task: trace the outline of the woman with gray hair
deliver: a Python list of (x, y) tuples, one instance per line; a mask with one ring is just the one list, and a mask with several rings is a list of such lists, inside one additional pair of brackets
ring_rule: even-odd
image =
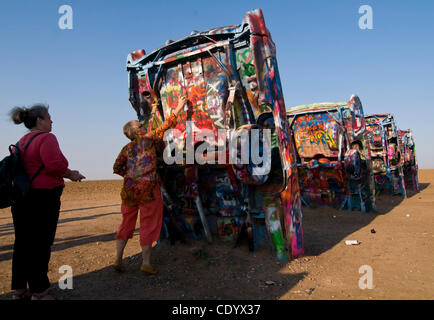
[(163, 139), (165, 131), (176, 126), (178, 115), (187, 102), (186, 97), (180, 96), (177, 107), (173, 109), (171, 114), (158, 128), (153, 128), (155, 109), (151, 113), (149, 119), (141, 127), (138, 121), (129, 121), (123, 128), (124, 134), (132, 141), (122, 148), (113, 166), (113, 172), (123, 177), (124, 181), (121, 193), (122, 202), (121, 207), (122, 221), (116, 236), (116, 259), (113, 265), (116, 271), (124, 272), (125, 268), (122, 263), (124, 250), (129, 239), (133, 238), (137, 217), (140, 210), (140, 243), (142, 250), (142, 262), (140, 270), (148, 274), (155, 275), (158, 271), (150, 262), (153, 244), (159, 239), (163, 218), (163, 205), (160, 188), (161, 180), (157, 172), (157, 162), (156, 149), (157, 143)]
[(55, 299), (47, 293), (50, 285), (47, 275), (49, 262), (51, 254), (51, 247), (54, 241), (60, 209), (60, 199), (64, 186), (64, 177), (74, 181), (80, 181), (85, 178), (79, 171), (69, 169), (67, 160), (61, 152), (56, 136), (51, 133), (53, 123), (47, 106), (38, 103), (30, 108), (20, 107), (13, 108), (10, 112), (11, 119), (16, 124), (23, 123), (30, 131), (19, 140), (18, 147), (21, 151), (21, 159), (25, 170), (31, 182), (31, 189), (26, 198), (16, 202), (11, 208), (15, 233), (12, 263), (12, 281), (13, 299), (19, 299), (32, 298), (32, 300), (47, 299)]

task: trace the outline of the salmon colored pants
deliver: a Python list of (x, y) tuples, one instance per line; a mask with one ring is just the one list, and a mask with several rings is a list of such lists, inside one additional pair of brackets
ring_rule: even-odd
[(152, 243), (158, 240), (160, 235), (163, 217), (163, 203), (161, 195), (160, 187), (157, 185), (154, 190), (154, 200), (148, 203), (135, 206), (128, 206), (123, 203), (121, 205), (122, 221), (115, 239), (121, 239), (126, 240), (132, 238), (135, 230), (138, 213), (140, 210), (140, 245), (143, 246), (152, 245)]

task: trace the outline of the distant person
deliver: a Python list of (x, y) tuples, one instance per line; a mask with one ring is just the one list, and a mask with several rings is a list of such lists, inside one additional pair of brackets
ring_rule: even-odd
[(122, 203), (121, 207), (122, 219), (116, 238), (117, 255), (114, 265), (115, 270), (121, 272), (125, 271), (122, 261), (124, 249), (128, 240), (132, 238), (135, 228), (138, 213), (140, 209), (140, 244), (142, 248), (142, 261), (141, 270), (149, 274), (157, 274), (157, 269), (150, 264), (152, 245), (159, 239), (163, 217), (163, 205), (160, 188), (161, 182), (157, 172), (157, 162), (156, 147), (163, 137), (165, 131), (175, 126), (177, 122), (177, 116), (188, 100), (181, 96), (177, 107), (161, 126), (153, 128), (154, 120), (152, 116), (142, 127), (137, 120), (129, 121), (123, 128), (124, 134), (132, 141), (122, 148), (113, 166), (113, 172), (125, 178), (121, 193)]
[(11, 208), (15, 233), (12, 263), (12, 281), (13, 299), (20, 299), (31, 298), (35, 300), (44, 299), (54, 299), (48, 292), (50, 285), (47, 275), (51, 252), (51, 247), (54, 241), (60, 209), (60, 199), (64, 186), (64, 177), (74, 181), (79, 181), (86, 178), (77, 171), (68, 169), (68, 162), (60, 150), (56, 136), (51, 133), (53, 123), (48, 110), (48, 106), (38, 104), (28, 108), (15, 107), (10, 112), (11, 120), (16, 124), (23, 123), (30, 131), (19, 140), (18, 147), (22, 150), (25, 145), (33, 138), (27, 148), (21, 153), (23, 165), (28, 176), (32, 182), (30, 191), (27, 197), (13, 204)]

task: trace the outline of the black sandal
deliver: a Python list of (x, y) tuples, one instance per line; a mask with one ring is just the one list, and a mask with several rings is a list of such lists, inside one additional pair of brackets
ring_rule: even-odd
[(16, 291), (12, 293), (12, 300), (30, 300), (32, 295), (28, 289), (26, 289), (21, 293), (19, 293)]
[(31, 300), (57, 300), (53, 296), (49, 294), (48, 290), (43, 291), (45, 292), (37, 293), (33, 293), (31, 297)]

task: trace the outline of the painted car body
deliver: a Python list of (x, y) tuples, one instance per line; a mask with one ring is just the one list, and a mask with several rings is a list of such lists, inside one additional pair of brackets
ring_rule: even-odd
[(411, 130), (407, 129), (408, 130), (398, 130), (398, 138), (400, 142), (401, 153), (403, 160), (403, 168), (404, 180), (407, 191), (410, 185), (415, 192), (419, 191), (418, 172), (418, 164), (416, 156), (416, 148), (413, 134)]
[[(185, 205), (189, 197), (199, 196), (211, 228), (221, 235), (239, 234), (245, 226), (255, 236), (255, 244), (261, 243), (262, 230), (260, 221), (264, 221), (278, 258), (283, 260), (303, 254), (302, 215), (294, 148), (291, 141), (277, 63), (275, 45), (266, 27), (262, 11), (258, 9), (245, 14), (242, 24), (193, 33), (177, 41), (169, 41), (162, 47), (147, 54), (142, 49), (128, 55), (127, 68), (129, 75), (129, 99), (139, 118), (143, 118), (150, 106), (145, 103), (144, 95), (150, 95), (157, 106), (155, 114), (157, 123), (161, 123), (176, 106), (180, 95), (184, 95), (192, 104), (191, 111), (183, 111), (179, 116), (175, 132), (170, 136), (176, 149), (185, 152), (189, 132), (194, 131), (192, 139), (196, 148), (202, 142), (196, 133), (206, 130), (215, 134), (215, 141), (208, 142), (218, 155), (227, 152), (228, 134), (219, 135), (219, 130), (234, 132), (272, 129), (271, 170), (268, 174), (260, 175), (252, 174), (252, 161), (245, 165), (232, 164), (190, 165), (184, 157), (182, 164), (166, 165), (162, 170), (166, 185), (178, 185), (179, 192), (173, 197), (183, 201), (182, 218), (197, 219), (195, 204)], [(187, 171), (196, 171), (189, 180)]]
[(385, 114), (380, 114), (370, 115), (366, 117), (366, 121), (368, 136), (368, 140), (370, 145), (372, 164), (372, 169), (374, 176), (377, 194), (387, 190), (393, 194), (401, 194), (404, 198), (406, 194), (403, 167), (403, 159), (401, 149), (401, 141), (398, 137), (398, 128), (393, 114), (389, 113)]
[(293, 140), (296, 148), (297, 158), (297, 165), (299, 169), (299, 178), (303, 203), (307, 205), (328, 205), (342, 209), (346, 207), (350, 210), (357, 207), (364, 212), (370, 211), (375, 205), (373, 178), (370, 173), (370, 158), (369, 147), (366, 142), (366, 136), (365, 123), (362, 105), (358, 96), (353, 95), (348, 102), (330, 103), (317, 103), (290, 108), (287, 113)]

